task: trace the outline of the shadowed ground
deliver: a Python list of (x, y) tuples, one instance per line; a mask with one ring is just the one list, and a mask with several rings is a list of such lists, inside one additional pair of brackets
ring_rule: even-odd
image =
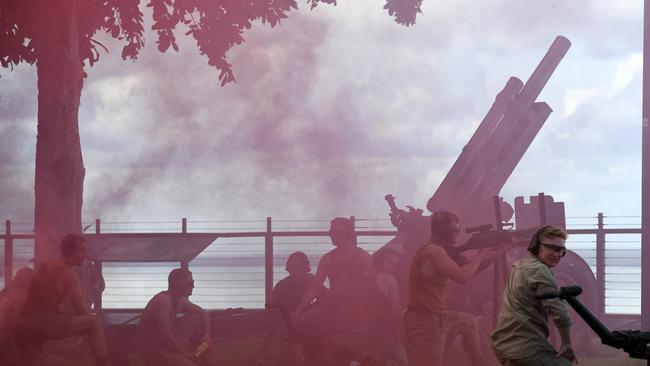
[[(221, 338), (214, 338), (213, 343), (215, 347), (215, 364), (226, 366), (259, 366), (257, 359), (261, 351), (265, 334), (257, 333)], [(73, 342), (69, 341), (63, 344), (49, 347), (49, 351), (53, 356), (53, 364), (75, 366), (93, 366), (92, 357), (86, 347), (77, 345)], [(602, 345), (597, 351), (598, 356), (590, 358), (579, 358), (579, 365), (586, 366), (642, 366), (646, 364), (646, 360), (631, 359), (623, 352)], [(458, 366), (469, 365), (459, 341), (452, 345), (449, 357), (458, 360), (454, 364)], [(144, 366), (138, 355), (132, 353), (129, 357), (130, 366)], [(301, 366), (300, 354), (296, 354), (291, 358), (294, 362), (285, 364), (287, 366)], [(2, 363), (8, 366), (18, 366), (17, 360), (12, 360), (8, 363)], [(54, 358), (59, 359), (58, 364)]]

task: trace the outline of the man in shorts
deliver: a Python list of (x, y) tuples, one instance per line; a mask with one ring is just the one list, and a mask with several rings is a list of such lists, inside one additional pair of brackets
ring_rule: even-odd
[[(193, 293), (194, 281), (191, 272), (186, 269), (178, 268), (171, 271), (168, 276), (168, 290), (160, 292), (153, 297), (147, 304), (142, 314), (138, 327), (138, 345), (146, 366), (194, 366), (199, 363), (194, 352), (195, 348), (205, 342), (210, 345), (210, 321), (208, 313), (197, 305), (189, 301), (188, 297)], [(188, 316), (177, 318), (177, 314), (187, 314)]]

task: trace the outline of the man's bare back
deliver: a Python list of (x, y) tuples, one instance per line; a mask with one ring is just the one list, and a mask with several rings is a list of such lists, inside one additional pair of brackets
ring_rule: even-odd
[(62, 260), (59, 259), (43, 263), (36, 271), (28, 294), (24, 312), (28, 313), (37, 312), (54, 312), (59, 313), (59, 307), (66, 297), (79, 288), (79, 282), (76, 275), (71, 267), (65, 265)]
[[(86, 257), (86, 242), (84, 238), (70, 233), (61, 240), (61, 258), (42, 263), (37, 269), (28, 292), (24, 308), (14, 329), (17, 343), (24, 364), (42, 364), (43, 348), (45, 342), (77, 335), (87, 335), (97, 365), (107, 365), (109, 361), (106, 352), (106, 344), (101, 321), (97, 315), (88, 313), (82, 297), (78, 277), (71, 267), (80, 265)], [(64, 313), (58, 308), (67, 296), (70, 300), (74, 314)]]

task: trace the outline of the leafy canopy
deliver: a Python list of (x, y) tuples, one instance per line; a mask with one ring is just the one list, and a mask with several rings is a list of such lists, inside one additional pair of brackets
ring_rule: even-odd
[[(231, 64), (226, 60), (226, 53), (231, 47), (243, 43), (243, 31), (250, 28), (252, 22), (258, 20), (273, 27), (280, 23), (290, 10), (298, 8), (295, 0), (150, 0), (146, 6), (151, 8), (154, 23), (151, 28), (157, 32), (157, 46), (162, 53), (171, 48), (178, 51), (175, 32), (177, 26), (182, 25), (185, 29), (185, 35), (193, 37), (201, 54), (207, 56), (209, 65), (219, 70), (219, 79), (222, 86), (235, 80)], [(106, 48), (92, 38), (98, 32), (106, 32), (114, 38), (124, 42), (121, 58), (135, 60), (144, 44), (143, 15), (139, 8), (140, 0), (77, 0), (73, 3), (74, 18), (77, 22), (79, 50), (82, 62), (88, 62), (92, 66), (99, 58), (98, 46)], [(41, 0), (0, 0), (0, 64), (6, 68), (24, 62), (32, 64), (38, 60), (40, 49), (49, 46), (48, 33), (53, 31), (47, 18), (51, 14)], [(421, 0), (387, 0), (384, 7), (397, 23), (408, 26), (414, 24), (417, 13), (421, 13)], [(320, 3), (336, 4), (336, 0), (306, 0), (312, 9)], [(55, 0), (55, 2), (71, 2), (75, 0)]]

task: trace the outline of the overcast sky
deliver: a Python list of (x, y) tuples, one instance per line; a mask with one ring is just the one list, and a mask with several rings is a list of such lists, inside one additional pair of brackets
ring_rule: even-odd
[[(566, 203), (567, 216), (591, 216), (601, 211), (611, 215), (640, 215), (642, 25), (643, 1), (425, 0), (415, 26), (398, 26), (382, 8), (384, 2), (341, 0), (337, 6), (322, 4), (311, 12), (304, 3), (274, 30), (259, 24), (245, 34), (246, 42), (229, 53), (238, 83), (219, 88), (217, 74), (188, 38), (180, 40), (180, 53), (159, 54), (151, 33), (147, 33), (147, 45), (136, 63), (120, 61), (121, 46), (101, 34), (96, 38), (109, 47), (84, 81), (79, 120), (85, 165), (84, 220), (165, 220), (186, 217), (190, 220), (327, 218), (334, 216), (388, 217), (384, 194), (397, 195), (399, 205), (424, 206), (511, 75), (526, 81), (557, 35), (566, 36), (573, 44), (537, 101), (546, 101), (554, 111), (501, 192), (506, 200), (545, 192)], [(35, 67), (24, 65), (13, 70), (0, 70), (0, 217), (32, 222), (37, 90)]]

